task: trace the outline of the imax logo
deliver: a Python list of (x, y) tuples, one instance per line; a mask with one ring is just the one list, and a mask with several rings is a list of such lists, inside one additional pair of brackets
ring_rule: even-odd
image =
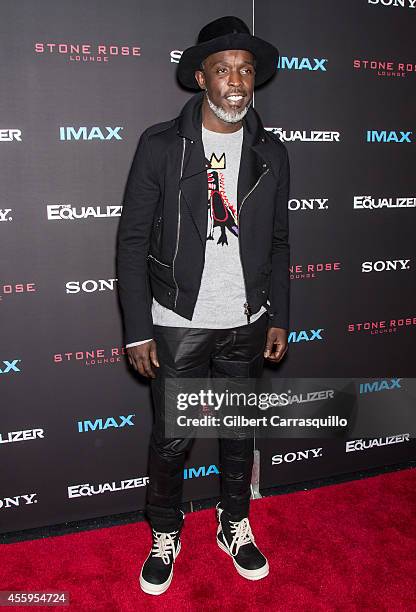
[(283, 57), (279, 57), (278, 64), (278, 69), (297, 70), (303, 70), (318, 71), (316, 70), (327, 71), (325, 64), (329, 60), (322, 58), (320, 59), (316, 58), (310, 59), (305, 57), (303, 58), (281, 56)]
[(290, 332), (288, 339), (288, 342), (296, 343), (299, 342), (304, 341), (323, 340), (321, 333), (323, 330), (323, 328), (316, 330), (302, 330), (298, 332), (294, 331)]
[(20, 372), (20, 370), (17, 365), (17, 363), (21, 361), (20, 359), (18, 359), (11, 361), (3, 360), (2, 362), (4, 365), (4, 367), (0, 368), (0, 374), (6, 374), (10, 372)]
[(213, 464), (207, 467), (205, 466), (201, 466), (198, 468), (184, 468), (184, 479), (189, 479), (209, 476), (214, 474), (218, 475), (219, 471), (217, 467)]
[(403, 379), (399, 378), (395, 379), (387, 379), (375, 381), (371, 383), (360, 383), (359, 388), (359, 393), (362, 394), (378, 392), (385, 390), (402, 389), (400, 382)]
[(367, 136), (366, 138), (367, 142), (379, 142), (388, 143), (386, 142), (404, 143), (402, 142), (410, 143), (412, 142), (411, 137), (412, 131), (405, 132), (401, 131), (388, 131), (384, 130), (380, 131), (376, 130), (367, 130)]
[(95, 139), (102, 140), (110, 140), (114, 139), (119, 140), (123, 140), (119, 133), (119, 131), (124, 128), (120, 126), (115, 128), (109, 127), (105, 127), (106, 133), (105, 135), (99, 127), (93, 127), (90, 129), (86, 127), (81, 127), (77, 128), (71, 127), (60, 127), (60, 140), (91, 140)]
[(78, 428), (78, 432), (82, 433), (83, 432), (99, 430), (104, 430), (110, 428), (121, 428), (127, 426), (134, 426), (132, 419), (136, 414), (131, 414), (127, 416), (120, 415), (119, 417), (109, 417), (105, 419), (100, 418), (93, 421), (89, 420), (79, 421), (77, 423)]

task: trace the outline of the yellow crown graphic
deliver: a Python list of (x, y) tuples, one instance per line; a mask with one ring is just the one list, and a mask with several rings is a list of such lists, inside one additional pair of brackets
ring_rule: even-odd
[(218, 160), (213, 152), (211, 157), (210, 162), (211, 169), (225, 169), (226, 165), (225, 164), (225, 153), (223, 153), (221, 157)]

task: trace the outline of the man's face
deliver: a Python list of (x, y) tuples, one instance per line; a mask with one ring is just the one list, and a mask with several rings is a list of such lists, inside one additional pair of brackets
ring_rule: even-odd
[(239, 115), (251, 102), (254, 88), (255, 72), (255, 59), (251, 52), (243, 50), (228, 50), (212, 54), (203, 61), (203, 69), (194, 73), (200, 87), (206, 90), (209, 97), (213, 104), (221, 109), (231, 117)]

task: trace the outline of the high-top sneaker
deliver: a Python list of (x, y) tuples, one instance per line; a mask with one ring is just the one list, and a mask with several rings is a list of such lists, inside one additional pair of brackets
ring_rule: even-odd
[(152, 528), (152, 537), (153, 541), (151, 550), (143, 565), (140, 576), (140, 585), (142, 590), (146, 593), (154, 595), (159, 595), (165, 592), (170, 586), (173, 576), (173, 566), (181, 548), (180, 536), (181, 526), (178, 530), (171, 532), (159, 532)]
[(217, 545), (232, 558), (235, 567), (238, 573), (245, 578), (251, 580), (258, 580), (267, 576), (269, 572), (269, 565), (267, 560), (257, 547), (252, 532), (248, 518), (244, 518), (239, 521), (229, 521), (223, 512), (223, 509), (217, 503), (217, 517), (219, 524), (217, 530)]

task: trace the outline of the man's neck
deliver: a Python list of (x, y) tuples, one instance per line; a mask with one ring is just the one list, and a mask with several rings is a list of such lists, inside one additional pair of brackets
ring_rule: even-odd
[(241, 129), (242, 125), (242, 121), (235, 123), (229, 123), (222, 120), (215, 115), (209, 106), (207, 102), (206, 98), (204, 98), (202, 106), (202, 123), (204, 127), (208, 130), (215, 132), (226, 133), (233, 133)]

